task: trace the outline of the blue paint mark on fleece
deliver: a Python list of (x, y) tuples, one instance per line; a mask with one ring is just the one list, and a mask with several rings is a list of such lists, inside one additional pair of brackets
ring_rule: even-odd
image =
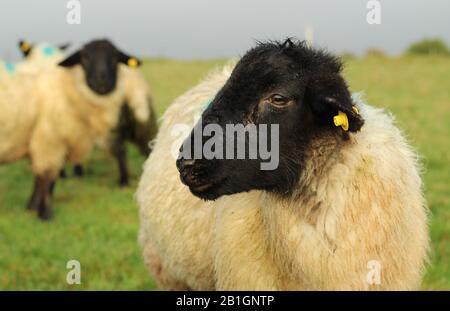
[(5, 63), (3, 64), (6, 71), (11, 74), (15, 72), (16, 66), (15, 64), (11, 63)]
[(215, 97), (215, 95), (211, 97), (201, 106), (201, 113), (202, 113), (210, 106), (212, 102)]
[(55, 54), (56, 52), (55, 48), (51, 46), (47, 46), (47, 47), (42, 48), (42, 51), (45, 56), (51, 56)]
[(357, 107), (361, 106), (365, 104), (364, 95), (364, 93), (362, 92), (355, 92), (351, 94), (351, 97), (353, 104), (357, 106)]
[(360, 92), (354, 92), (356, 93), (352, 93), (351, 96), (353, 102), (362, 102), (362, 100), (363, 94)]

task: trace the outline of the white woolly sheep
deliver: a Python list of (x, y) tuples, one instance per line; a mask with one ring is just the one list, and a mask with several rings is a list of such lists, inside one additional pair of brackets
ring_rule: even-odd
[[(419, 288), (429, 245), (426, 204), (423, 197), (416, 154), (407, 143), (389, 115), (350, 96), (345, 83), (340, 74), (341, 66), (338, 60), (325, 53), (288, 40), (284, 43), (262, 43), (247, 53), (232, 71), (229, 67), (210, 76), (197, 86), (173, 102), (164, 115), (153, 151), (147, 161), (137, 192), (137, 200), (140, 207), (140, 227), (139, 240), (143, 249), (145, 262), (160, 287), (165, 289), (222, 290), (406, 290)], [(174, 145), (181, 145), (180, 137), (173, 137), (180, 124), (188, 124), (214, 98), (202, 115), (203, 125), (213, 122), (223, 127), (225, 123), (279, 124), (279, 167), (271, 171), (259, 170), (260, 160), (190, 159), (182, 153), (177, 161), (178, 171), (171, 153)], [(183, 146), (192, 142), (192, 133)], [(333, 115), (340, 116), (333, 124)]]
[[(117, 162), (119, 170), (119, 185), (126, 186), (129, 182), (129, 177), (127, 161), (127, 153), (126, 142), (129, 141), (137, 146), (142, 155), (148, 156), (151, 151), (149, 144), (155, 137), (157, 130), (156, 114), (153, 108), (153, 101), (148, 83), (144, 77), (137, 69), (124, 66), (121, 65), (123, 69), (119, 72), (122, 76), (125, 97), (117, 125), (112, 131), (108, 138), (97, 143), (98, 146), (112, 153)], [(32, 68), (36, 69), (54, 66), (64, 58), (64, 52), (67, 48), (69, 44), (55, 46), (45, 42), (39, 43), (34, 45), (23, 40), (19, 40), (19, 48), (22, 52), (25, 59), (20, 65), (19, 71), (26, 69), (28, 73)], [(81, 164), (74, 165), (74, 174), (77, 176), (82, 176), (84, 171)], [(60, 173), (61, 177), (66, 177), (64, 168)]]
[(148, 83), (140, 71), (132, 68), (123, 67), (120, 73), (122, 75), (124, 94), (124, 102), (121, 108), (118, 123), (109, 136), (107, 140), (99, 143), (102, 148), (110, 151), (116, 158), (119, 170), (119, 186), (127, 186), (129, 182), (129, 177), (126, 154), (126, 142), (129, 141), (137, 147), (141, 154), (147, 157), (151, 151), (150, 143), (156, 135), (157, 127), (156, 113), (153, 107), (153, 100)]
[[(126, 142), (129, 141), (137, 146), (142, 155), (148, 156), (151, 151), (149, 142), (153, 140), (157, 130), (156, 114), (153, 108), (153, 101), (148, 83), (142, 74), (136, 68), (130, 68), (123, 66), (120, 72), (122, 76), (124, 91), (124, 103), (121, 109), (117, 126), (115, 126), (108, 137), (102, 141), (97, 142), (97, 145), (103, 149), (111, 152), (116, 159), (119, 170), (119, 184), (125, 187), (129, 182), (129, 177), (127, 161), (127, 153)], [(18, 64), (14, 65), (14, 72), (25, 72), (29, 73), (45, 68), (56, 66), (58, 62), (62, 61), (64, 57), (64, 51), (68, 48), (68, 44), (61, 45), (57, 46), (44, 42), (33, 44), (20, 39), (18, 46), (26, 60)], [(77, 176), (82, 176), (84, 171), (82, 165), (78, 163), (74, 167), (74, 174)], [(60, 173), (61, 178), (67, 176), (64, 169)]]
[(15, 63), (0, 61), (0, 83), (8, 79), (13, 75), (18, 73), (37, 74), (41, 69), (56, 65), (56, 64), (64, 59), (64, 51), (69, 45), (55, 46), (45, 42), (34, 45), (21, 40), (19, 43), (19, 47), (26, 59), (23, 61)]
[(59, 46), (51, 44), (47, 42), (41, 42), (36, 44), (32, 44), (23, 40), (19, 40), (18, 46), (23, 55), (25, 59), (24, 63), (29, 64), (35, 64), (44, 68), (50, 66), (57, 64), (64, 59), (66, 50), (69, 46), (69, 44), (64, 44)]
[(37, 74), (17, 73), (0, 85), (5, 88), (0, 94), (0, 105), (2, 112), (0, 116), (0, 163), (10, 162), (29, 156), (35, 180), (33, 193), (28, 204), (28, 208), (38, 210), (38, 214), (41, 219), (48, 219), (52, 216), (51, 203), (51, 195), (54, 184), (59, 172), (66, 160), (73, 163), (80, 163), (88, 154), (96, 141), (105, 138), (118, 123), (119, 110), (124, 100), (123, 83), (121, 72), (124, 68), (119, 63), (127, 64), (131, 61), (139, 64), (137, 59), (129, 56), (118, 50), (107, 40), (98, 40), (90, 43), (60, 63), (58, 67), (43, 69)]

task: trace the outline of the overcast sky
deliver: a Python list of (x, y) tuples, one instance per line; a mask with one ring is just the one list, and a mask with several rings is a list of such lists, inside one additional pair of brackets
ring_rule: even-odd
[(336, 52), (349, 51), (359, 54), (371, 47), (380, 48), (391, 54), (400, 53), (412, 41), (426, 37), (440, 37), (450, 44), (450, 0), (381, 0), (381, 25), (370, 25), (366, 22), (367, 0), (161, 0), (81, 0), (81, 25), (69, 25), (66, 21), (68, 0), (0, 0), (0, 57), (9, 60), (16, 60), (19, 56), (16, 46), (17, 39), (22, 37), (31, 41), (47, 41), (59, 43), (69, 41), (76, 46), (93, 38), (108, 37), (124, 50), (142, 56), (160, 56), (186, 59), (226, 57), (242, 55), (257, 40), (286, 38), (288, 35), (303, 39), (305, 26), (311, 25), (314, 33), (314, 44)]

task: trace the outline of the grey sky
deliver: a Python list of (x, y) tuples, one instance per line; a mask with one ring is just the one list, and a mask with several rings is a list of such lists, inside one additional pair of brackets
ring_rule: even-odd
[(226, 57), (240, 55), (252, 45), (256, 39), (281, 39), (291, 35), (303, 39), (305, 25), (313, 25), (315, 45), (327, 48), (335, 52), (348, 51), (360, 54), (369, 47), (381, 48), (391, 54), (400, 53), (412, 41), (426, 37), (440, 37), (450, 44), (450, 0), (380, 0), (382, 7), (382, 25), (368, 25), (366, 21), (366, 5), (368, 0), (150, 0), (82, 0), (82, 25), (70, 25), (66, 24), (67, 0), (0, 0), (0, 57), (12, 60), (20, 58), (16, 46), (17, 39), (22, 37), (32, 41), (47, 41), (59, 43), (69, 41), (76, 46), (95, 37), (108, 37), (125, 50), (138, 55), (173, 57), (184, 59)]

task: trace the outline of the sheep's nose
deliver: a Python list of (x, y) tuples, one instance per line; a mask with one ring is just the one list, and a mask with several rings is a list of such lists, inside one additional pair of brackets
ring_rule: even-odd
[(194, 166), (195, 162), (195, 160), (193, 159), (189, 159), (187, 160), (183, 160), (182, 164), (183, 164), (184, 167), (190, 167)]
[(182, 159), (178, 159), (176, 163), (178, 169), (181, 171), (188, 168), (192, 168), (195, 165), (196, 161), (195, 159), (188, 159), (180, 158)]
[(203, 117), (203, 122), (205, 125), (210, 124), (219, 124), (221, 120), (219, 116), (214, 114), (209, 114)]
[(99, 74), (99, 79), (101, 83), (106, 83), (107, 79), (108, 81), (108, 77), (107, 73), (103, 72)]

